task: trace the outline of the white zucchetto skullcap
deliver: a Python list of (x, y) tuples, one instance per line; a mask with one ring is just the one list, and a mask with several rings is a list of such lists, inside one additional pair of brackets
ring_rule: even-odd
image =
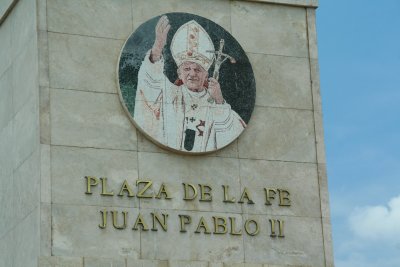
[(214, 47), (213, 43), (211, 39), (203, 27), (201, 27), (195, 20), (191, 20), (180, 27), (176, 32), (172, 40), (170, 49), (173, 57), (176, 63), (179, 67), (183, 62), (188, 61), (196, 63), (200, 65), (207, 71), (213, 63), (214, 54), (206, 51), (214, 51)]

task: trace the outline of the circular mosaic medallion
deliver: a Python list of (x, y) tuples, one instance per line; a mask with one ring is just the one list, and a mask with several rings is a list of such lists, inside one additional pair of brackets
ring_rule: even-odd
[(237, 41), (221, 26), (203, 17), (186, 13), (168, 13), (151, 19), (143, 23), (127, 40), (120, 55), (118, 71), (119, 90), (121, 101), (131, 120), (142, 133), (158, 145), (176, 151), (195, 154), (210, 152), (223, 148), (236, 139), (247, 126), (254, 108), (256, 89), (252, 67), (245, 53)]

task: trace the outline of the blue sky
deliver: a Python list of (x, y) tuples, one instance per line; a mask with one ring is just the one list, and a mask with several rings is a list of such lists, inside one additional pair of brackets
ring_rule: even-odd
[(322, 97), (326, 146), (335, 261), (337, 267), (357, 266), (396, 267), (400, 266), (400, 0), (320, 0), (317, 16), (317, 23)]

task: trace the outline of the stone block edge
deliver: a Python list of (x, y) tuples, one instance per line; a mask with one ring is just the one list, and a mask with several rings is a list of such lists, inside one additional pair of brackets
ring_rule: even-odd
[(317, 8), (319, 3), (318, 4), (318, 0), (235, 0), (237, 1), (265, 3), (270, 4), (276, 4), (293, 6), (306, 7), (312, 7)]
[(135, 266), (143, 266), (166, 267), (176, 267), (189, 266), (188, 264), (204, 267), (206, 266), (209, 267), (309, 267), (311, 266), (287, 265), (279, 265), (264, 263), (243, 263), (219, 262), (197, 261), (169, 260), (152, 260), (131, 258), (127, 257), (109, 258), (104, 258), (100, 257), (96, 258), (90, 257), (78, 257), (56, 256), (42, 256), (38, 258), (38, 267), (85, 267), (85, 260), (92, 259), (96, 259), (96, 263), (101, 263), (110, 264), (110, 266), (117, 262), (120, 264), (123, 263), (124, 267), (128, 267)]
[(8, 7), (3, 10), (0, 10), (1, 14), (0, 12), (0, 28), (2, 24), (6, 19), (7, 17), (11, 12), (12, 10), (15, 6), (17, 4), (18, 0), (11, 0), (11, 1), (8, 5)]

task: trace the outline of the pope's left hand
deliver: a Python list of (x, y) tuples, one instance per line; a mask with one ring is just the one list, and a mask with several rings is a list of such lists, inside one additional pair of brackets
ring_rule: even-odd
[(211, 96), (217, 104), (222, 104), (224, 101), (221, 90), (219, 82), (215, 79), (210, 77), (209, 82), (208, 90)]

